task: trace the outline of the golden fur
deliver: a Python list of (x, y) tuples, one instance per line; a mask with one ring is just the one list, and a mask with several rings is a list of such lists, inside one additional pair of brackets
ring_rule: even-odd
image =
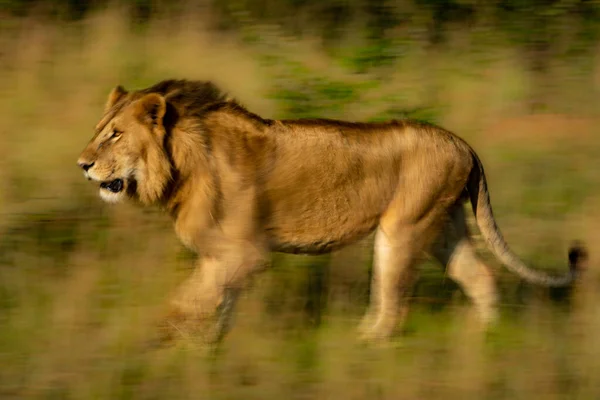
[(424, 252), (436, 257), (476, 305), (484, 321), (495, 319), (496, 289), (489, 268), (476, 256), (465, 221), (463, 201), (470, 200), (480, 229), (493, 253), (510, 269), (530, 281), (548, 285), (570, 285), (586, 253), (578, 246), (570, 251), (570, 273), (558, 278), (528, 268), (510, 251), (494, 222), (483, 168), (476, 154), (463, 140), (440, 127), (408, 120), (366, 124), (326, 120), (270, 120), (261, 118), (231, 100), (210, 82), (167, 80), (146, 89), (129, 93), (119, 86), (112, 90), (95, 134), (77, 161), (88, 178), (101, 183), (100, 195), (109, 202), (130, 198), (144, 205), (160, 205), (172, 216), (177, 234), (183, 243), (200, 255), (197, 268), (177, 292), (163, 326), (168, 339), (178, 332), (194, 332), (202, 321), (211, 321), (209, 340), (219, 339), (227, 330), (229, 318), (239, 291), (251, 274), (263, 268), (268, 251), (310, 254), (324, 253), (343, 247), (375, 231), (375, 258), (370, 307), (360, 327), (365, 338), (387, 338), (392, 333), (416, 274), (415, 267)]

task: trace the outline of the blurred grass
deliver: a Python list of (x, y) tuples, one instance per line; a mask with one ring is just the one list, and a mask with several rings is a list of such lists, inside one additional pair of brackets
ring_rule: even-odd
[[(456, 31), (446, 45), (431, 49), (401, 35), (375, 45), (360, 39), (361, 31), (347, 31), (337, 48), (324, 49), (310, 32), (294, 36), (272, 24), (247, 22), (230, 31), (213, 30), (212, 15), (194, 10), (151, 19), (143, 29), (129, 23), (126, 9), (115, 7), (96, 11), (79, 21), (59, 22), (37, 15), (4, 19), (0, 71), (2, 117), (0, 130), (0, 398), (86, 399), (243, 398), (383, 398), (590, 399), (599, 397), (600, 340), (594, 333), (600, 326), (597, 259), (600, 189), (597, 82), (598, 62), (592, 54), (578, 63), (554, 59), (552, 91), (544, 114), (531, 115), (528, 98), (534, 89), (528, 69), (513, 46), (499, 32), (488, 32), (494, 42)], [(190, 270), (192, 259), (177, 241), (167, 218), (152, 210), (102, 204), (75, 166), (76, 156), (89, 139), (109, 90), (119, 82), (132, 90), (169, 77), (212, 79), (264, 117), (330, 117), (361, 120), (413, 117), (438, 123), (468, 139), (481, 155), (488, 174), (494, 208), (506, 238), (518, 253), (540, 267), (563, 271), (567, 242), (578, 237), (592, 245), (592, 267), (571, 298), (553, 299), (547, 291), (520, 284), (516, 278), (499, 268), (503, 320), (490, 335), (481, 335), (468, 302), (437, 266), (426, 263), (414, 295), (414, 306), (403, 335), (385, 349), (364, 348), (355, 341), (355, 328), (368, 299), (371, 239), (327, 257), (273, 256), (274, 268), (258, 278), (240, 306), (235, 327), (217, 358), (186, 347), (150, 354), (139, 354), (136, 345), (144, 339), (159, 306)]]

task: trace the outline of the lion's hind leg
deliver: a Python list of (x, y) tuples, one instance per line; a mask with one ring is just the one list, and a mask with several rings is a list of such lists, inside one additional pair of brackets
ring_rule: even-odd
[[(458, 178), (442, 173), (434, 175), (424, 184), (421, 171), (426, 167), (416, 164), (413, 169), (405, 171), (396, 197), (391, 201), (386, 212), (382, 215), (375, 239), (375, 252), (370, 304), (369, 309), (361, 325), (361, 337), (365, 339), (387, 339), (393, 332), (400, 316), (404, 317), (408, 311), (408, 296), (412, 290), (417, 277), (417, 265), (421, 260), (425, 251), (429, 249), (443, 227), (448, 211), (462, 194), (462, 187), (458, 185), (447, 185), (447, 181), (460, 182)], [(419, 188), (419, 190), (411, 190), (407, 188)]]
[(390, 338), (399, 322), (403, 321), (408, 313), (409, 303), (409, 296), (413, 289), (418, 276), (418, 264), (422, 259), (424, 250), (428, 249), (441, 228), (441, 216), (444, 212), (444, 208), (434, 208), (416, 221), (409, 218), (398, 218), (398, 208), (383, 218), (375, 237), (375, 252), (371, 290), (370, 306), (360, 326), (361, 338), (369, 340), (378, 340)]
[(497, 291), (492, 272), (477, 255), (472, 241), (469, 235), (464, 209), (461, 204), (456, 204), (450, 211), (449, 219), (432, 252), (433, 256), (446, 268), (448, 275), (459, 285), (474, 304), (483, 323), (487, 324), (495, 322), (497, 318)]
[(376, 231), (375, 242), (375, 251), (373, 267), (373, 276), (371, 284), (371, 296), (369, 308), (360, 325), (359, 330), (361, 338), (367, 340), (379, 340), (386, 339), (391, 336), (398, 323), (399, 318), (403, 319), (408, 311), (407, 295), (412, 289), (417, 276), (414, 266), (415, 262), (415, 254), (411, 251), (407, 251), (409, 247), (409, 234), (402, 238), (390, 237), (381, 227)]

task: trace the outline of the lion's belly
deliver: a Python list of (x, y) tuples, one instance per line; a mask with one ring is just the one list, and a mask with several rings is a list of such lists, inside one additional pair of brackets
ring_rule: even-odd
[(377, 224), (374, 225), (360, 232), (354, 232), (343, 237), (332, 238), (332, 237), (315, 235), (312, 237), (295, 237), (284, 235), (269, 235), (269, 241), (270, 247), (272, 251), (293, 254), (299, 254), (316, 255), (325, 254), (344, 247), (351, 244), (364, 237), (369, 233), (373, 231)]

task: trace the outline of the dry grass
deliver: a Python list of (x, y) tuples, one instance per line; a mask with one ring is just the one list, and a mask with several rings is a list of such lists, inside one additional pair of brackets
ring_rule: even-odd
[[(600, 372), (600, 339), (594, 333), (600, 326), (597, 255), (592, 251), (591, 268), (569, 307), (549, 300), (546, 292), (526, 290), (518, 297), (516, 280), (500, 272), (504, 303), (502, 324), (491, 335), (481, 335), (465, 300), (433, 265), (424, 267), (424, 283), (441, 291), (417, 302), (404, 336), (385, 349), (364, 348), (355, 342), (354, 328), (366, 301), (368, 243), (334, 255), (326, 275), (330, 279), (323, 322), (315, 329), (305, 311), (305, 281), (313, 259), (290, 258), (299, 265), (294, 269), (281, 263), (258, 280), (239, 309), (237, 325), (217, 358), (186, 347), (146, 355), (136, 351), (163, 300), (189, 270), (190, 261), (172, 234), (168, 219), (153, 212), (101, 205), (74, 165), (77, 155), (90, 136), (109, 89), (118, 83), (137, 88), (167, 77), (213, 79), (255, 111), (267, 116), (278, 116), (281, 104), (269, 99), (273, 77), (295, 78), (284, 66), (258, 62), (269, 51), (330, 78), (349, 83), (369, 81), (373, 75), (354, 75), (316, 46), (314, 40), (284, 38), (270, 28), (261, 45), (244, 45), (235, 37), (218, 35), (208, 30), (204, 18), (196, 14), (153, 22), (142, 34), (129, 27), (122, 9), (109, 9), (93, 15), (80, 24), (64, 25), (33, 18), (15, 21), (2, 43), (0, 140), (0, 209), (2, 230), (0, 268), (0, 398), (138, 399), (187, 398), (282, 398), (415, 399), (454, 398), (521, 399), (597, 398), (600, 392), (595, 380)], [(485, 63), (450, 46), (447, 52), (428, 53), (415, 48), (413, 52), (396, 62), (385, 84), (364, 91), (356, 102), (343, 107), (339, 114), (350, 119), (367, 119), (384, 109), (391, 98), (405, 108), (428, 103), (443, 105), (439, 122), (472, 140), (486, 163), (501, 226), (519, 253), (562, 269), (567, 241), (577, 235), (592, 245), (599, 236), (597, 153), (600, 133), (590, 110), (598, 109), (598, 100), (588, 95), (574, 95), (589, 81), (598, 83), (598, 71), (560, 86), (560, 75), (572, 72), (558, 67), (556, 90), (567, 98), (554, 114), (528, 116), (526, 110), (527, 76), (511, 48), (490, 49)], [(564, 114), (579, 102), (583, 113)], [(550, 198), (536, 197), (535, 184)], [(274, 297), (283, 292), (290, 296), (284, 301)]]

